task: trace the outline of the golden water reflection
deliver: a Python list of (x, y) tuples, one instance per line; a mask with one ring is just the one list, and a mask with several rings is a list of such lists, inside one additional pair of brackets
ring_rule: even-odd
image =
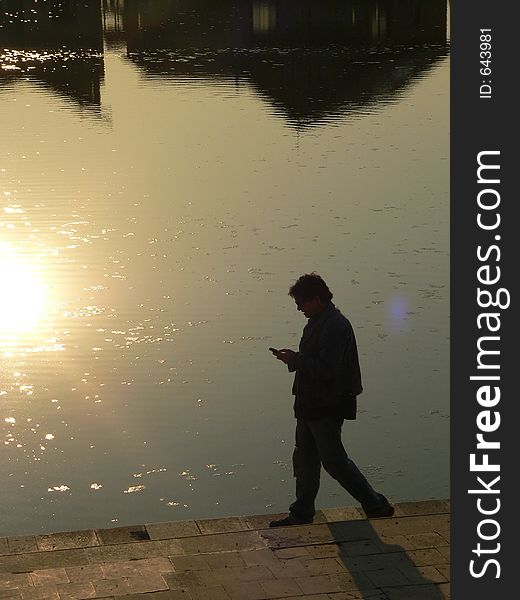
[(0, 302), (0, 345), (4, 348), (15, 343), (20, 336), (33, 332), (48, 309), (48, 286), (41, 274), (37, 264), (5, 243), (0, 243), (0, 283), (1, 287)]

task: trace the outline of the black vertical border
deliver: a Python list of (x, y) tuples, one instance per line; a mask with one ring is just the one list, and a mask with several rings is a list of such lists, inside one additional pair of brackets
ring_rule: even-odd
[[(518, 417), (519, 392), (515, 374), (520, 371), (517, 339), (520, 332), (518, 313), (518, 285), (520, 257), (517, 240), (516, 207), (520, 202), (517, 186), (520, 170), (517, 146), (520, 129), (518, 125), (519, 100), (515, 90), (519, 72), (515, 32), (519, 19), (519, 3), (502, 1), (456, 0), (450, 5), (451, 41), (451, 389), (451, 495), (452, 500), (451, 559), (451, 587), (453, 600), (494, 600), (519, 597), (514, 580), (520, 574), (515, 543), (519, 533), (516, 496), (513, 486), (518, 472), (517, 459), (520, 447), (513, 442), (520, 439), (520, 421)], [(510, 308), (498, 309), (501, 321), (499, 349), (501, 401), (495, 409), (500, 412), (501, 424), (497, 432), (488, 437), (501, 442), (501, 449), (489, 451), (490, 462), (500, 462), (500, 483), (494, 486), (501, 494), (482, 494), (482, 506), (492, 508), (500, 498), (500, 511), (495, 515), (487, 517), (477, 509), (478, 495), (469, 494), (468, 490), (478, 488), (477, 475), (490, 480), (491, 474), (470, 472), (470, 454), (476, 452), (477, 414), (483, 409), (476, 400), (476, 392), (480, 384), (469, 379), (471, 375), (483, 374), (477, 370), (477, 340), (482, 335), (477, 326), (477, 314), (491, 310), (477, 307), (477, 287), (477, 269), (484, 264), (477, 259), (477, 246), (488, 247), (494, 243), (500, 246), (500, 262), (495, 262), (496, 252), (487, 263), (501, 268), (501, 280), (496, 286), (508, 289), (511, 296)], [(477, 224), (477, 194), (483, 187), (477, 183), (477, 154), (489, 150), (499, 150), (500, 184), (493, 187), (500, 193), (500, 228), (491, 232), (481, 230)], [(485, 77), (480, 71), (480, 28), (490, 28), (492, 39), (491, 75)], [(487, 518), (496, 519), (500, 526), (500, 536), (494, 541), (480, 540), (477, 530), (479, 522)], [(488, 565), (482, 577), (471, 576), (470, 560), (475, 559), (475, 571), (481, 572), (488, 557), (500, 563), (500, 577), (496, 565)], [(485, 80), (491, 80), (492, 98), (480, 98), (479, 89)], [(500, 542), (500, 550), (495, 553), (476, 555), (475, 550), (479, 541), (482, 548), (495, 549)], [(491, 535), (493, 526), (481, 530)]]

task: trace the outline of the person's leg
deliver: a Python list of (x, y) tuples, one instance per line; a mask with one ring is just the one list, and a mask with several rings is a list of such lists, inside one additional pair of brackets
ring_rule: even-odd
[(321, 465), (319, 455), (314, 436), (307, 421), (302, 419), (297, 419), (295, 447), (293, 454), (293, 473), (296, 480), (296, 499), (291, 505), (289, 510), (291, 515), (297, 519), (307, 521), (312, 521), (315, 513), (315, 500), (319, 489)]
[(341, 437), (341, 430), (343, 422), (343, 418), (327, 417), (308, 422), (313, 435), (323, 467), (347, 491), (361, 504), (367, 515), (387, 516), (376, 514), (390, 505), (387, 500), (382, 494), (375, 491), (356, 465), (348, 456), (343, 445)]

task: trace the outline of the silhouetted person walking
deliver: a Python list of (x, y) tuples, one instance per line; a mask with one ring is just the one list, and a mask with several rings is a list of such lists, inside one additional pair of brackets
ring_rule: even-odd
[(332, 304), (332, 294), (323, 279), (316, 273), (301, 276), (289, 290), (289, 294), (295, 301), (297, 307), (308, 319), (297, 352), (287, 349), (271, 349), (274, 355), (288, 366), (289, 372), (296, 372), (292, 391), (295, 396), (294, 409), (296, 420), (296, 443), (293, 455), (293, 467), (296, 480), (296, 500), (291, 504), (288, 517), (270, 523), (271, 527), (312, 523), (315, 513), (315, 500), (319, 487), (321, 466), (360, 502), (368, 518), (392, 516), (394, 509), (385, 496), (375, 491), (345, 451), (341, 438), (343, 419), (356, 419), (356, 396), (362, 392), (361, 376), (355, 337), (350, 321)]

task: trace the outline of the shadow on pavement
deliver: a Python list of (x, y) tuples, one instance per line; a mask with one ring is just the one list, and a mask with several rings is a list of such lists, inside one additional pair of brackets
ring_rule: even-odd
[[(352, 590), (353, 598), (376, 600), (444, 600), (449, 597), (446, 586), (439, 587), (439, 584), (447, 583), (446, 577), (432, 564), (428, 564), (429, 560), (434, 563), (439, 563), (437, 556), (441, 556), (435, 548), (418, 549), (406, 548), (398, 544), (385, 542), (373, 526), (370, 520), (328, 523), (327, 525), (339, 549), (337, 557), (347, 572), (338, 576), (338, 584), (345, 590)], [(378, 520), (382, 525), (395, 519)], [(446, 563), (442, 568), (448, 568)]]

